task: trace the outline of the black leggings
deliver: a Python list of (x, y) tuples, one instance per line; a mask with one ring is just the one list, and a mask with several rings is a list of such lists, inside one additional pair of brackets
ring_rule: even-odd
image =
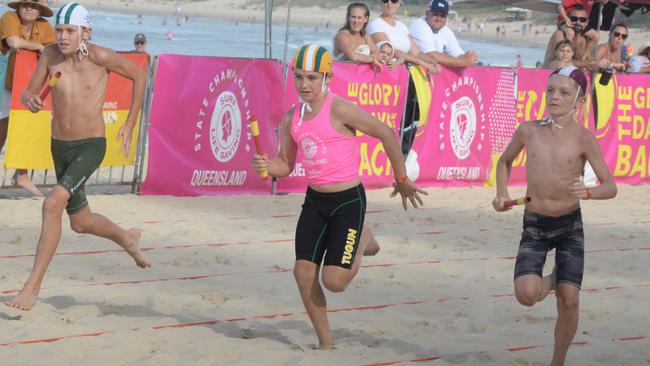
[(348, 269), (352, 267), (360, 239), (366, 211), (366, 197), (362, 184), (344, 191), (332, 193), (321, 193), (308, 188), (296, 229), (295, 246), (296, 259), (308, 260), (319, 265), (332, 265)]

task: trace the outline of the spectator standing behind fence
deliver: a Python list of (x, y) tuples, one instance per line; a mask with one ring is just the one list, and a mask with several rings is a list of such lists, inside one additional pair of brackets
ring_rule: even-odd
[[(34, 1), (21, 0), (8, 3), (7, 6), (17, 10), (6, 12), (0, 20), (0, 29), (1, 49), (4, 54), (11, 52), (7, 67), (2, 104), (0, 112), (0, 151), (4, 145), (7, 137), (14, 68), (15, 64), (15, 51), (20, 50), (42, 51), (45, 45), (56, 42), (53, 28), (44, 17), (49, 17), (53, 15), (52, 10), (44, 4), (44, 0)], [(36, 196), (43, 195), (31, 181), (26, 169), (17, 169), (13, 179), (13, 184), (17, 184)]]
[(639, 47), (639, 51), (638, 55), (633, 56), (630, 60), (630, 72), (643, 73), (650, 73), (650, 41), (647, 41)]
[(375, 43), (383, 41), (390, 41), (394, 48), (396, 59), (390, 61), (388, 65), (392, 69), (406, 62), (410, 62), (422, 66), (430, 72), (437, 73), (439, 70), (436, 61), (420, 51), (412, 38), (406, 25), (396, 18), (396, 14), (400, 6), (401, 0), (378, 0), (381, 11), (380, 17), (375, 19), (368, 24), (368, 31)]
[(138, 53), (147, 53), (146, 49), (147, 43), (147, 39), (145, 35), (141, 33), (139, 33), (135, 35), (133, 43), (134, 44), (134, 48), (133, 52)]
[(479, 62), (479, 53), (472, 51), (465, 53), (460, 46), (459, 43), (452, 30), (446, 25), (449, 11), (449, 3), (445, 0), (431, 0), (427, 6), (425, 16), (414, 21), (409, 28), (410, 33), (419, 49), (440, 64), (450, 67), (466, 67), (474, 65)]
[[(589, 41), (591, 41), (597, 44), (599, 40), (599, 34), (592, 24), (589, 20), (593, 5), (598, 1), (595, 0), (563, 0), (558, 6), (558, 11), (559, 15), (557, 19), (558, 29), (564, 33), (565, 39), (572, 41), (576, 33), (572, 27), (576, 19), (569, 15), (572, 9), (578, 5), (579, 5), (588, 13), (587, 18), (583, 23), (587, 24), (581, 33)], [(610, 0), (603, 0), (602, 3), (606, 3)], [(597, 19), (595, 23), (597, 24)]]
[(613, 68), (618, 71), (625, 71), (628, 65), (622, 62), (621, 52), (621, 48), (628, 36), (629, 31), (627, 26), (623, 24), (618, 24), (611, 28), (609, 36), (608, 43), (599, 45), (597, 49), (596, 56), (597, 63), (601, 68), (603, 63), (602, 60), (608, 61), (608, 66)]
[[(572, 21), (571, 27), (576, 34), (571, 41), (574, 47), (574, 61), (590, 61), (592, 58), (592, 51), (597, 46), (597, 42), (584, 36), (583, 32), (587, 25), (588, 19), (588, 15), (585, 9), (580, 5), (575, 5), (570, 11), (569, 16)], [(548, 67), (551, 62), (555, 57), (555, 48), (558, 43), (566, 38), (562, 30), (556, 30), (549, 40), (544, 61), (544, 67)], [(584, 62), (584, 64), (589, 64), (589, 62)], [(583, 67), (581, 64), (579, 67)]]
[(573, 61), (574, 51), (573, 44), (567, 40), (563, 40), (556, 45), (555, 50), (555, 59), (550, 63), (548, 67), (554, 69), (560, 68), (573, 65)]
[(334, 55), (337, 60), (346, 60), (369, 64), (374, 67), (380, 68), (381, 66), (378, 60), (378, 51), (366, 29), (369, 19), (370, 12), (368, 6), (363, 3), (352, 3), (347, 7), (346, 21), (345, 25), (341, 28), (335, 37), (334, 42)]

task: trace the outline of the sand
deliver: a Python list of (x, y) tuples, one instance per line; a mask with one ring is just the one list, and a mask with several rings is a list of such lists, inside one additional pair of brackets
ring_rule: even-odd
[[(330, 321), (339, 349), (324, 352), (311, 349), (317, 340), (303, 309), (291, 272), (294, 257), (292, 238), (303, 195), (180, 198), (125, 195), (89, 197), (91, 208), (127, 226), (144, 229), (142, 244), (153, 266), (146, 270), (139, 269), (127, 255), (106, 240), (72, 233), (65, 217), (63, 238), (35, 308), (27, 313), (0, 305), (0, 357), (3, 365), (280, 365), (362, 365), (422, 359), (437, 365), (545, 365), (551, 358), (555, 312), (554, 296), (532, 308), (522, 307), (512, 296), (512, 272), (520, 233), (522, 207), (506, 213), (495, 213), (489, 205), (494, 189), (480, 188), (429, 189), (425, 209), (402, 211), (397, 200), (387, 198), (389, 190), (368, 191), (368, 220), (384, 249), (375, 257), (365, 258), (360, 273), (344, 294), (327, 293), (330, 310)], [(616, 200), (583, 202), (587, 248), (585, 275), (581, 297), (581, 321), (576, 339), (581, 345), (571, 348), (567, 365), (647, 365), (650, 358), (650, 323), (646, 306), (650, 299), (648, 275), (650, 248), (647, 238), (650, 213), (649, 186), (621, 186)], [(0, 214), (0, 301), (8, 300), (29, 274), (39, 230), (41, 199), (2, 199)], [(522, 193), (522, 188), (512, 188), (513, 197)]]

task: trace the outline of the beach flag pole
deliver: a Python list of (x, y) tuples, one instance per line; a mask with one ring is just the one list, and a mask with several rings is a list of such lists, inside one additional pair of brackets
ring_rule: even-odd
[(518, 205), (522, 205), (530, 202), (531, 201), (531, 197), (523, 197), (512, 200), (509, 200), (503, 203), (505, 208), (509, 208)]

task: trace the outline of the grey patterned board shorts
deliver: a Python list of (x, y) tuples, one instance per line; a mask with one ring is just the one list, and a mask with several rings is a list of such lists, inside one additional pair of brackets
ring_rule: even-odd
[(582, 280), (584, 267), (584, 239), (583, 226), (580, 208), (572, 212), (558, 217), (541, 215), (527, 210), (524, 212), (523, 225), (523, 231), (516, 261), (514, 278), (529, 274), (535, 274), (541, 277), (547, 254), (554, 247), (556, 251), (555, 257), (558, 283), (562, 282), (574, 285), (580, 288)]

